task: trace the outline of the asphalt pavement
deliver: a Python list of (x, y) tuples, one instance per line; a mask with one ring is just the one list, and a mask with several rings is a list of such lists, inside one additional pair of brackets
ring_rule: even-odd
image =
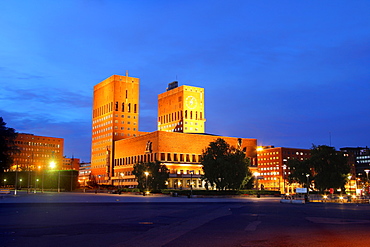
[(40, 193), (32, 194), (20, 193), (16, 196), (10, 195), (0, 196), (0, 246), (14, 247), (23, 246), (52, 247), (79, 246), (103, 246), (124, 247), (137, 246), (166, 247), (205, 246), (220, 247), (233, 246), (242, 247), (246, 246), (257, 247), (271, 246), (284, 247), (318, 246), (341, 247), (353, 246), (358, 247), (370, 246), (370, 204), (338, 204), (334, 203), (282, 204), (278, 198), (235, 197), (199, 198), (156, 196), (74, 193)]

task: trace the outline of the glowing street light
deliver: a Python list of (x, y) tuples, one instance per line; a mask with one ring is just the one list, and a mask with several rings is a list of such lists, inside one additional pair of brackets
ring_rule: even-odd
[(144, 173), (146, 177), (146, 184), (145, 188), (147, 191), (148, 188), (148, 184), (147, 184), (149, 172), (145, 171), (147, 172), (144, 172)]
[[(51, 161), (49, 165), (51, 169), (55, 169), (56, 167), (56, 162), (52, 161)], [(58, 169), (58, 193), (60, 193), (60, 172)]]
[(285, 183), (285, 171), (287, 167), (288, 166), (284, 165), (282, 166), (283, 170), (283, 186), (284, 194), (286, 194)]
[(49, 165), (50, 168), (52, 169), (56, 168), (56, 163), (53, 161), (51, 161)]
[(20, 185), (20, 190), (22, 188), (21, 185), (22, 179), (19, 179)]
[(369, 176), (368, 175), (370, 170), (368, 169), (363, 170), (365, 171), (367, 178), (367, 184), (369, 181)]
[(259, 190), (258, 183), (258, 176), (261, 174), (259, 172), (255, 172), (254, 175), (256, 179), (256, 189)]
[(36, 179), (35, 186), (34, 194), (35, 192), (36, 194), (37, 186), (37, 185), (39, 181), (39, 179)]
[(7, 179), (3, 179), (4, 183), (4, 189), (6, 187), (6, 183)]

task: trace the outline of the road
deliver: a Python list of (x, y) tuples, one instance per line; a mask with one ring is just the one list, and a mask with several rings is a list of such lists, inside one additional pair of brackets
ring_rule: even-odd
[(0, 246), (35, 246), (40, 247), (57, 246), (164, 246), (168, 247), (197, 246), (279, 246), (283, 247), (298, 246), (370, 246), (370, 205), (312, 203), (304, 205), (280, 204), (277, 198), (181, 198), (107, 195), (55, 194), (5, 198), (0, 200)]

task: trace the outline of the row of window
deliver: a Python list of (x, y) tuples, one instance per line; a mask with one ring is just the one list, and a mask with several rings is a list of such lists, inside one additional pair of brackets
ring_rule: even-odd
[(199, 163), (201, 155), (189, 154), (166, 153), (160, 153), (158, 158), (156, 153), (152, 153), (150, 154), (140, 155), (122, 158), (115, 159), (114, 164), (114, 166), (128, 165), (132, 165), (137, 163), (144, 162), (142, 163), (151, 162), (158, 160), (164, 162), (186, 162)]
[[(105, 116), (101, 118), (94, 120), (93, 119), (93, 124), (95, 124), (106, 120), (113, 117), (113, 115), (107, 115), (109, 116)], [(109, 121), (107, 122), (112, 122), (110, 121)]]
[(259, 156), (272, 155), (279, 154), (279, 152), (271, 152), (267, 153), (260, 153), (256, 155)]
[(262, 170), (279, 170), (279, 167), (275, 166), (276, 167), (266, 167), (259, 169)]
[[(44, 149), (34, 148), (30, 148), (20, 147), (19, 149), (21, 152), (20, 154), (18, 155), (29, 155), (29, 153), (22, 152), (22, 151), (30, 152), (37, 152), (54, 153), (58, 153), (61, 151), (57, 149), (56, 150)], [(36, 156), (36, 153), (35, 154)]]
[(129, 113), (134, 112), (132, 113), (137, 113), (137, 104), (126, 103), (126, 105), (124, 102), (120, 103), (118, 101), (116, 102), (115, 103), (115, 111), (127, 112)]
[(112, 136), (112, 133), (108, 133), (106, 134), (97, 136), (92, 138), (93, 141), (96, 140), (109, 137)]
[[(183, 113), (182, 111), (179, 111), (172, 113), (161, 116), (158, 118), (158, 122), (161, 124), (163, 124), (170, 123), (170, 122), (183, 120)], [(203, 114), (202, 112), (194, 111), (196, 112), (185, 110), (184, 115), (185, 115), (185, 119), (189, 119), (202, 120), (203, 118)]]
[(37, 142), (29, 142), (19, 141), (15, 141), (14, 143), (19, 145), (32, 146), (38, 146), (49, 147), (60, 148), (60, 144), (45, 143)]
[(370, 156), (359, 156), (357, 157), (355, 158), (357, 159), (370, 159)]

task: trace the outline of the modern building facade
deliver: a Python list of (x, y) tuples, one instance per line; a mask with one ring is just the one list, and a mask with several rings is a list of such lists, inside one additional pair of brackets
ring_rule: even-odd
[(64, 142), (63, 138), (48, 137), (44, 136), (39, 136), (31, 134), (23, 133), (19, 133), (15, 141), (15, 145), (19, 147), (20, 152), (12, 154), (14, 162), (10, 169), (12, 171), (18, 170), (19, 171), (30, 171), (47, 169), (52, 161), (55, 165), (55, 169), (62, 169), (63, 163)]
[(282, 147), (276, 147), (271, 146), (267, 147), (260, 147), (257, 149), (258, 171), (258, 182), (261, 187), (268, 190), (276, 190), (281, 191), (285, 193), (294, 193), (295, 188), (299, 185), (295, 184), (288, 184), (287, 179), (287, 175), (289, 177), (290, 171), (286, 164), (289, 159), (293, 159), (304, 160), (308, 159), (311, 155), (311, 150), (309, 149), (288, 148)]

